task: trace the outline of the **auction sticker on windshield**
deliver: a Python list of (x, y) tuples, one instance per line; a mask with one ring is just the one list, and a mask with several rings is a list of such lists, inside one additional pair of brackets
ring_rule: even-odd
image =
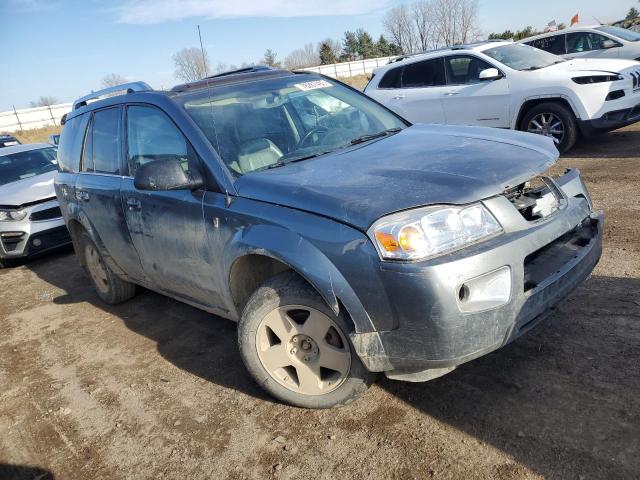
[(294, 86), (299, 89), (305, 91), (306, 91), (334, 86), (332, 84), (324, 80), (315, 80), (317, 81), (312, 81), (296, 84)]

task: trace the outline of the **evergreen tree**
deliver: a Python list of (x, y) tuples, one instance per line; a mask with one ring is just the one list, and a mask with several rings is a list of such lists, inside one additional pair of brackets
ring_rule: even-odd
[(322, 41), (319, 46), (319, 51), (320, 61), (322, 65), (338, 63), (338, 59), (335, 54), (333, 49), (328, 41)]

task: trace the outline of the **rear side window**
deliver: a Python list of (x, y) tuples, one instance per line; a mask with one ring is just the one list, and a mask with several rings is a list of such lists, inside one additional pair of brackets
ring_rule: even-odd
[(60, 172), (78, 172), (80, 167), (80, 161), (82, 154), (82, 149), (89, 117), (89, 114), (82, 114), (66, 121), (61, 134), (58, 149), (58, 164)]
[(403, 88), (427, 87), (434, 86), (441, 86), (445, 84), (445, 78), (442, 58), (436, 59), (413, 63), (405, 66), (403, 69), (401, 83)]
[(92, 123), (88, 132), (83, 161), (83, 170), (89, 172), (112, 174), (118, 175), (121, 174), (121, 141), (120, 137), (121, 125), (121, 111), (119, 107), (115, 107), (96, 111), (93, 115)]
[(181, 161), (185, 172), (197, 167), (197, 157), (189, 142), (169, 117), (165, 113), (154, 107), (140, 106), (135, 105), (127, 107), (127, 130), (129, 175), (134, 176), (136, 171), (141, 165), (158, 160), (169, 159), (177, 159)]
[(400, 79), (402, 68), (395, 68), (387, 71), (379, 83), (378, 88), (400, 88)]
[(526, 44), (539, 49), (544, 50), (552, 54), (561, 55), (566, 53), (565, 40), (566, 35), (562, 34), (563, 35), (558, 35), (546, 37), (534, 40), (530, 42), (526, 42)]

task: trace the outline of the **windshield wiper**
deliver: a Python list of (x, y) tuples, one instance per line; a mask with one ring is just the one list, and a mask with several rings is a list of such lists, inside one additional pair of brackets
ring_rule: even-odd
[(544, 67), (538, 66), (532, 66), (525, 68), (520, 71), (532, 71), (537, 70), (542, 68)]
[(274, 163), (262, 168), (256, 169), (255, 171), (259, 170), (270, 169), (281, 167), (290, 163), (293, 163), (313, 158), (326, 154), (331, 152), (331, 150), (328, 150), (298, 157), (294, 157), (290, 159), (280, 160)]
[(396, 133), (403, 129), (396, 127), (395, 128), (391, 128), (383, 131), (372, 134), (368, 134), (355, 138), (350, 141), (350, 144), (353, 145), (359, 144), (364, 142)]

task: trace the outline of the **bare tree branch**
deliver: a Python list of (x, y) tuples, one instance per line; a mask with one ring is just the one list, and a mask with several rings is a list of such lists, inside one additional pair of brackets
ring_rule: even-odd
[(127, 79), (123, 76), (115, 73), (111, 73), (103, 77), (102, 84), (103, 88), (111, 87), (127, 83)]
[(193, 48), (185, 48), (174, 54), (173, 58), (175, 69), (174, 76), (182, 81), (189, 82), (199, 80), (203, 78), (211, 71), (207, 51), (204, 52), (204, 58), (202, 52), (200, 49), (192, 47)]

